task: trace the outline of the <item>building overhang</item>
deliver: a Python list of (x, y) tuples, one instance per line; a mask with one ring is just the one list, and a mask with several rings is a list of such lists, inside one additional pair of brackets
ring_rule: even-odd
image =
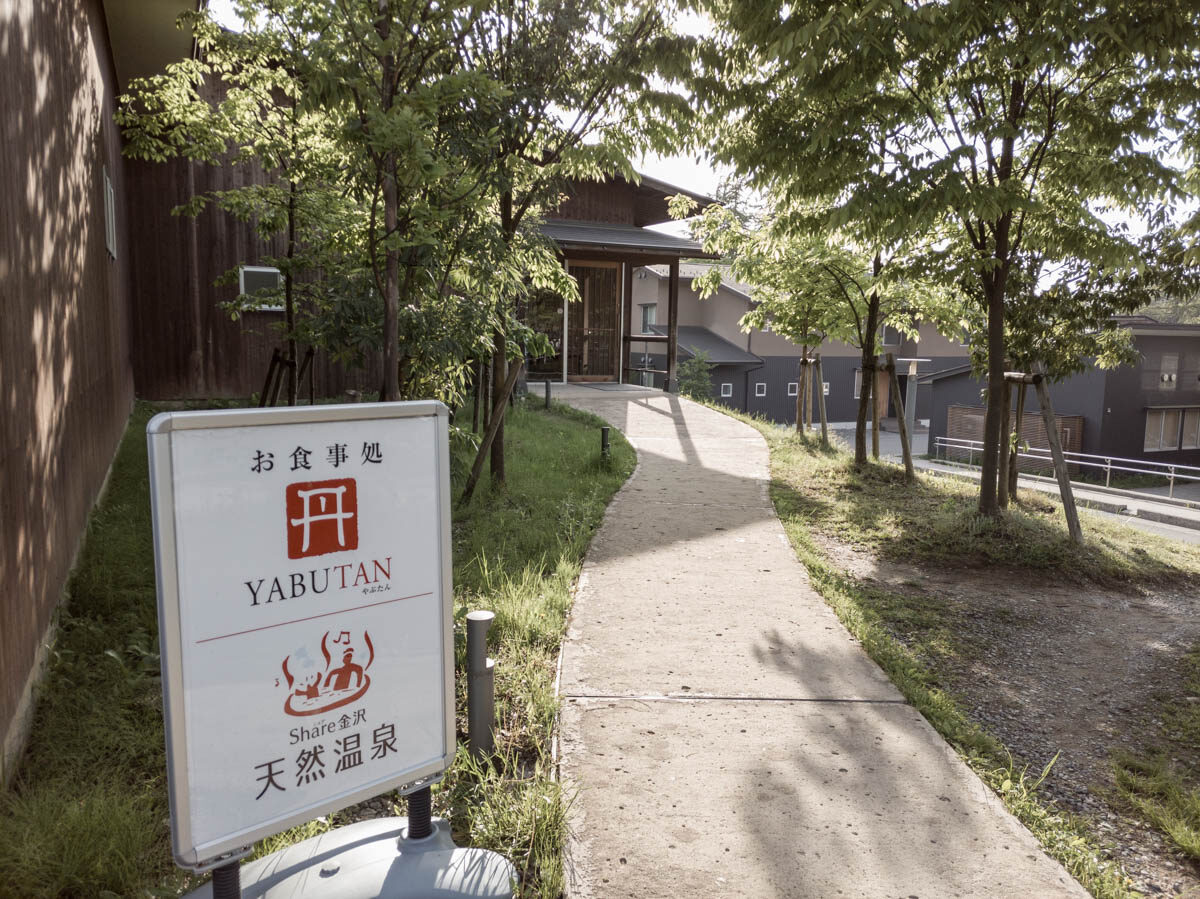
[(672, 259), (689, 258), (717, 259), (714, 254), (706, 253), (700, 244), (687, 238), (630, 225), (564, 220), (548, 220), (539, 227), (542, 234), (554, 241), (563, 255), (582, 259), (587, 254), (603, 254), (608, 258), (619, 257), (643, 266)]
[(104, 10), (118, 83), (121, 90), (125, 90), (132, 79), (162, 73), (168, 64), (189, 57), (193, 50), (193, 39), (189, 30), (177, 28), (176, 21), (180, 15), (207, 5), (207, 0), (104, 0)]

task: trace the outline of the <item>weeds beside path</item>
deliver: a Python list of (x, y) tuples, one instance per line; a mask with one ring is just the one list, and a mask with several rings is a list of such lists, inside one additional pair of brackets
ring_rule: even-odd
[[(173, 866), (169, 847), (154, 574), (144, 432), (154, 408), (139, 403), (119, 450), (106, 496), (92, 516), (84, 548), (70, 582), (47, 675), (39, 692), (32, 735), (12, 790), (0, 795), (0, 895), (29, 899), (64, 896), (175, 896), (199, 882)], [(614, 434), (612, 461), (600, 460), (594, 418), (558, 405), (550, 413), (516, 406), (508, 418), (509, 462), (507, 489), (479, 491), (467, 508), (454, 510), (455, 622), (473, 608), (496, 611), (490, 654), (497, 659), (497, 755), (493, 764), (475, 766), (462, 754), (434, 795), (435, 812), (450, 817), (459, 844), (496, 849), (510, 858), (524, 877), (524, 895), (554, 897), (562, 891), (561, 849), (565, 831), (565, 802), (550, 774), (550, 743), (555, 714), (554, 667), (572, 588), (589, 541), (610, 498), (633, 470), (634, 452), (619, 434)], [(264, 842), (262, 852), (347, 821), (394, 811), (396, 797), (384, 797)], [(456, 628), (460, 738), (465, 736), (465, 640)], [(465, 445), (458, 447), (451, 465), (459, 480), (473, 453)]]
[[(764, 422), (750, 422), (766, 436), (771, 452), (773, 501), (791, 541), (816, 587), (900, 689), (1058, 859), (1096, 896), (1129, 896), (1142, 889), (1187, 895), (1200, 886), (1200, 869), (1180, 856), (1196, 833), (1200, 719), (1185, 668), (1188, 648), (1200, 643), (1200, 551), (1085, 514), (1085, 547), (1070, 544), (1057, 504), (1024, 490), (1021, 505), (992, 521), (976, 516), (974, 486), (947, 479), (921, 479), (909, 486), (896, 465), (871, 465), (856, 473), (849, 456)], [(1113, 759), (1119, 752), (1126, 776), (1114, 779)], [(1146, 827), (1150, 822), (1164, 829), (1175, 847)]]

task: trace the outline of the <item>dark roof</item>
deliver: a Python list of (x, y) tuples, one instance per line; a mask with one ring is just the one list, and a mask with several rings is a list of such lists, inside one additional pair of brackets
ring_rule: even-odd
[(630, 225), (560, 220), (548, 220), (539, 228), (543, 234), (555, 241), (562, 250), (578, 249), (624, 251), (654, 255), (690, 257), (708, 257), (700, 244), (687, 238)]
[[(679, 194), (683, 194), (698, 203), (701, 211), (707, 206), (717, 203), (717, 200), (709, 196), (670, 184), (644, 175), (640, 175), (640, 183), (637, 187), (640, 194), (648, 198), (652, 195), (665, 199)], [(669, 216), (661, 221), (670, 221)]]
[[(681, 357), (690, 358), (701, 353), (706, 353), (709, 363), (724, 365), (757, 365), (763, 362), (761, 358), (744, 350), (706, 328), (699, 326), (681, 326), (677, 328), (678, 351)], [(652, 332), (665, 336), (667, 330), (665, 325), (652, 325)], [(636, 342), (636, 334), (631, 339)], [(664, 352), (663, 348), (654, 352)]]
[(956, 366), (927, 374), (918, 376), (918, 383), (928, 383), (948, 377), (959, 376), (957, 375), (968, 374), (972, 371), (972, 365), (969, 363), (964, 363)]

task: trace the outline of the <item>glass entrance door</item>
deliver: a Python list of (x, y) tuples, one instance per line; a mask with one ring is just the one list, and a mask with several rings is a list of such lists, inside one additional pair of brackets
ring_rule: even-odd
[(570, 304), (567, 313), (568, 350), (567, 373), (569, 379), (584, 380), (616, 380), (619, 361), (620, 337), (620, 263), (572, 263), (567, 270), (579, 283), (580, 302)]

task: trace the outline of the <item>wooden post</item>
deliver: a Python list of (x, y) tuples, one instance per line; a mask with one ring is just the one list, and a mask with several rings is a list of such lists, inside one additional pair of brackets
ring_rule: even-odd
[(488, 458), (490, 449), (502, 423), (507, 400), (514, 387), (521, 367), (518, 363), (508, 366), (507, 378), (494, 398), (495, 404), (490, 416), (489, 422), (477, 452), (470, 474), (459, 502), (464, 506), (469, 502), (479, 479), (484, 462)]
[(1071, 540), (1077, 544), (1082, 544), (1083, 538), (1064, 455), (1058, 433), (1050, 395), (1045, 383), (1044, 373), (1039, 364), (1034, 383), (1042, 413), (1055, 472), (1059, 485), (1069, 532)]
[(814, 379), (813, 359), (807, 359), (807, 363), (805, 367), (806, 378), (804, 387), (805, 391), (805, 429), (806, 433), (811, 430), (813, 422), (814, 410), (815, 401), (812, 394)]
[(1008, 465), (1010, 453), (1011, 411), (1011, 386), (1006, 380), (1002, 399), (1001, 418), (1001, 440), (999, 450), (997, 496), (998, 506), (1003, 509), (1009, 506), (1009, 498)]
[(1018, 498), (1019, 456), (1023, 423), (1027, 384), (1021, 382), (1017, 387), (1017, 400), (1014, 425), (1014, 448), (1009, 458), (1009, 469), (1007, 473), (1009, 498), (1010, 502), (1017, 502)]
[(808, 423), (810, 419), (810, 409), (811, 399), (808, 392), (808, 387), (811, 382), (810, 373), (810, 362), (806, 353), (802, 360), (800, 379), (798, 385), (798, 397), (800, 418), (798, 424), (799, 430), (807, 436), (808, 430)]
[(829, 447), (828, 428), (822, 368), (821, 356), (818, 352), (815, 356), (815, 369), (816, 383), (821, 429), (821, 438), (822, 446)]
[(266, 407), (268, 404), (277, 369), (281, 359), (281, 355), (278, 348), (274, 348), (268, 368), (265, 382), (260, 396), (259, 407)]
[(678, 302), (679, 286), (679, 262), (677, 258), (671, 260), (669, 266), (668, 293), (668, 314), (667, 379), (665, 387), (666, 392), (678, 392), (677, 375)]
[(912, 483), (915, 479), (915, 474), (912, 457), (906, 418), (904, 414), (904, 408), (899, 389), (899, 384), (895, 364), (894, 354), (889, 352), (886, 357), (889, 376), (895, 404), (903, 458), (905, 469), (906, 482)]
[(634, 265), (627, 261), (623, 266), (623, 296), (624, 307), (620, 359), (621, 370), (619, 374), (618, 380), (624, 383), (627, 376), (633, 375), (628, 370), (631, 365), (631, 356), (632, 314), (633, 273)]
[(872, 383), (871, 402), (872, 419), (871, 424), (872, 450), (872, 456), (874, 460), (878, 461), (880, 457), (879, 447), (880, 437), (880, 420), (879, 400), (880, 396), (879, 383), (879, 372), (878, 357), (875, 358), (872, 367), (870, 379)]
[[(796, 400), (796, 421), (795, 428), (797, 433), (803, 433), (803, 396), (802, 391), (798, 389)], [(798, 378), (799, 386), (803, 384), (807, 351), (806, 348), (802, 351), (804, 354), (798, 364)]]

